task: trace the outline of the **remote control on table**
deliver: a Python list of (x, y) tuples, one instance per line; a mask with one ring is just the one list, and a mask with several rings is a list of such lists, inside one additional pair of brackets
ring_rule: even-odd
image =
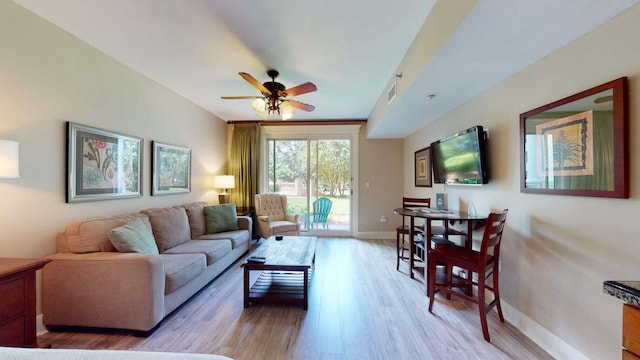
[(266, 259), (265, 257), (257, 256), (250, 256), (247, 260), (248, 262), (255, 263), (265, 263)]

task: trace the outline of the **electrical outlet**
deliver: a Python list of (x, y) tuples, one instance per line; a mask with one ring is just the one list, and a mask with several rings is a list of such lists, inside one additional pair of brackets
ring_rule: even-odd
[(387, 219), (386, 216), (382, 215), (381, 217), (380, 215), (380, 223), (387, 223)]

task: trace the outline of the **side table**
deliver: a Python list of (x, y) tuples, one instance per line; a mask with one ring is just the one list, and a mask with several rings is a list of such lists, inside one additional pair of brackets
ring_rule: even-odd
[(0, 345), (5, 346), (32, 347), (38, 347), (36, 332), (36, 279), (35, 272), (43, 267), (50, 260), (42, 259), (22, 259), (0, 258), (0, 305)]

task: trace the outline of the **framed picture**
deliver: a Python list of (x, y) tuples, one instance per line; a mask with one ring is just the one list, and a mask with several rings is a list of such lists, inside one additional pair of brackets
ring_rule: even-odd
[(153, 156), (152, 167), (153, 176), (152, 183), (152, 195), (163, 195), (183, 193), (187, 193), (191, 191), (191, 150), (187, 148), (164, 144), (154, 141), (152, 143), (152, 152)]
[(432, 187), (432, 176), (431, 153), (431, 147), (426, 147), (415, 152), (415, 187)]
[(141, 167), (142, 139), (137, 137), (125, 135), (113, 132), (73, 123), (67, 121), (67, 186), (66, 203), (138, 197), (142, 196), (141, 179)]
[(626, 78), (620, 78), (521, 114), (520, 121), (521, 192), (547, 194), (625, 198), (629, 197), (628, 119), (627, 82)]

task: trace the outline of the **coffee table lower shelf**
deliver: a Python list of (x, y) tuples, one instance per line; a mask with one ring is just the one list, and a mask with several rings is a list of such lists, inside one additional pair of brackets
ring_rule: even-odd
[(308, 308), (308, 290), (312, 277), (313, 269), (308, 269), (307, 284), (304, 283), (304, 278), (305, 272), (301, 271), (263, 271), (255, 282), (251, 287), (247, 297), (245, 294), (245, 307), (248, 307), (249, 303), (259, 302), (263, 303), (268, 302), (274, 303), (295, 304), (301, 304), (306, 311)]

